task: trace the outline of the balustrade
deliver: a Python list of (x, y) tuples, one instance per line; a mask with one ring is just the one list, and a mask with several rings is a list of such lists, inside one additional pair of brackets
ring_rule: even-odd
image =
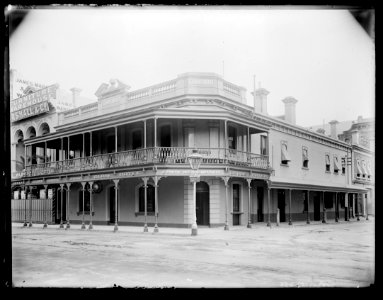
[[(98, 170), (122, 167), (136, 166), (154, 163), (157, 164), (188, 164), (188, 157), (195, 148), (177, 147), (154, 147), (150, 148), (144, 148), (114, 153), (100, 154), (92, 156), (71, 159), (60, 161), (43, 163), (34, 165), (27, 166), (25, 171), (24, 176), (38, 176), (51, 174), (84, 171)], [(265, 169), (267, 169), (269, 165), (267, 156), (240, 151), (234, 149), (216, 148), (196, 148), (202, 156), (202, 164), (227, 164)]]

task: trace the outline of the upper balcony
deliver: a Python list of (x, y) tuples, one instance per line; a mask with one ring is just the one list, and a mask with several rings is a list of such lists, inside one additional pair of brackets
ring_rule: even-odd
[(218, 95), (237, 102), (246, 104), (246, 88), (230, 83), (217, 74), (213, 73), (185, 73), (180, 75), (175, 79), (134, 91), (128, 92), (129, 87), (125, 85), (121, 88), (110, 86), (106, 84), (101, 85), (100, 90), (105, 90), (105, 92), (99, 92), (97, 102), (86, 105), (59, 113), (59, 118), (58, 125), (65, 125), (78, 121), (99, 116), (105, 114), (133, 108), (171, 98), (186, 95), (202, 94), (203, 95)]
[(19, 172), (19, 176), (24, 177), (28, 177), (61, 174), (67, 174), (75, 172), (97, 171), (104, 170), (112, 170), (119, 168), (133, 167), (151, 165), (165, 165), (169, 166), (180, 165), (189, 165), (188, 157), (194, 149), (197, 149), (198, 153), (202, 155), (201, 169), (206, 165), (214, 165), (248, 167), (262, 169), (268, 169), (269, 165), (268, 156), (245, 152), (232, 149), (218, 148), (197, 148), (175, 147), (152, 147), (146, 148), (91, 156), (32, 165), (26, 167), (25, 173)]

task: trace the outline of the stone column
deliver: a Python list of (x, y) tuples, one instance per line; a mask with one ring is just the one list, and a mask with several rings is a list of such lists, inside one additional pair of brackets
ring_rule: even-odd
[(246, 179), (248, 184), (248, 221), (247, 228), (252, 228), (251, 221), (251, 183), (252, 179)]
[(67, 207), (66, 220), (67, 218), (66, 223), (66, 228), (65, 228), (66, 230), (70, 228), (70, 189), (71, 183), (67, 183), (66, 186), (67, 184)]
[(119, 186), (118, 188), (119, 180), (118, 178), (117, 180), (113, 180), (115, 184), (115, 221), (114, 232), (118, 231), (118, 220), (117, 222), (118, 214), (118, 194)]
[(337, 194), (339, 193), (335, 192), (335, 222), (336, 222), (340, 221), (338, 219), (338, 203)]
[(326, 215), (325, 200), (325, 194), (323, 193), (325, 193), (323, 190), (322, 195), (322, 208), (323, 210), (322, 223), (326, 223), (326, 218), (327, 220)]

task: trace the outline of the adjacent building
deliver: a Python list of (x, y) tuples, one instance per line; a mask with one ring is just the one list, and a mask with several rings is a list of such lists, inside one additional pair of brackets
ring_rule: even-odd
[[(254, 106), (247, 105), (245, 88), (232, 83), (213, 73), (184, 73), (172, 80), (134, 91), (130, 91), (130, 86), (117, 79), (101, 84), (96, 92), (97, 102), (55, 113), (55, 122), (50, 131), (37, 131), (35, 135), (26, 135), (18, 153), (24, 153), (26, 158), (17, 177), (13, 175), (13, 220), (22, 221), (30, 226), (35, 222), (47, 224), (55, 223), (67, 228), (74, 224), (81, 224), (81, 228), (92, 228), (94, 224), (113, 225), (116, 231), (119, 225), (141, 225), (146, 232), (152, 226), (156, 232), (161, 226), (192, 227), (195, 222), (200, 226), (221, 226), (228, 230), (231, 226), (244, 225), (250, 227), (255, 223), (291, 222), (303, 220), (307, 222), (346, 219), (366, 214), (365, 202), (371, 195), (367, 186), (354, 178), (355, 148), (347, 142), (295, 125), (295, 107), (297, 100), (290, 96), (282, 100), (285, 106), (285, 116), (280, 119), (267, 114), (267, 90), (261, 87), (253, 93)], [(12, 123), (12, 131), (18, 126), (28, 132), (28, 120)], [(189, 162), (196, 156), (200, 164), (198, 168)], [(363, 182), (373, 183), (372, 175)]]

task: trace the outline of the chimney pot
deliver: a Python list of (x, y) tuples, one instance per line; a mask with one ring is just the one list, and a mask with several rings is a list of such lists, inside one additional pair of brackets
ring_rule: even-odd
[(329, 123), (331, 126), (331, 137), (335, 139), (338, 139), (337, 132), (337, 125), (339, 122), (335, 120), (330, 121)]
[(80, 92), (83, 91), (79, 88), (74, 87), (70, 89), (72, 92), (72, 96), (73, 106), (76, 107), (77, 107), (77, 103), (79, 99)]

